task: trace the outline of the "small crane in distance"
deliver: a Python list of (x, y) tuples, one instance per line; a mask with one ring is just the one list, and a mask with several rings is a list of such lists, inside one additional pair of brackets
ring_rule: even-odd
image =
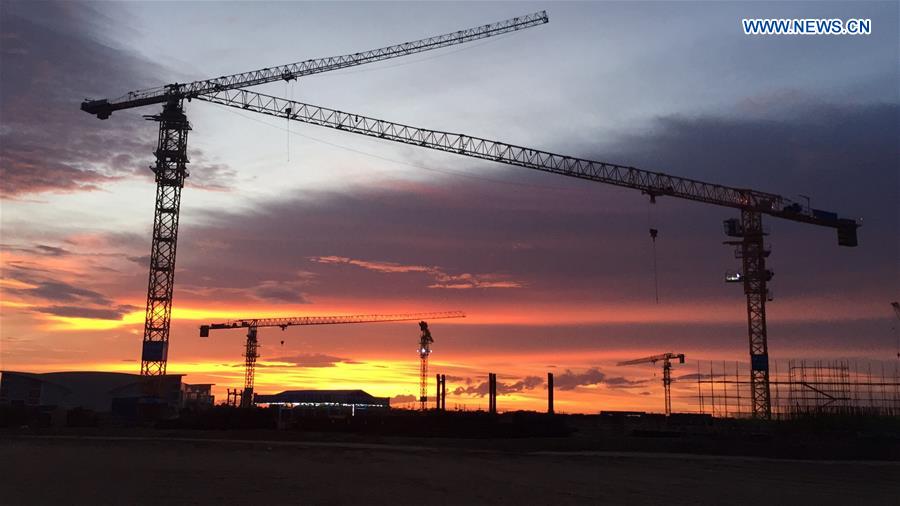
[(672, 360), (677, 359), (679, 364), (685, 364), (685, 354), (665, 353), (639, 359), (625, 361), (617, 363), (617, 366), (622, 366), (649, 363), (654, 364), (659, 361), (663, 361), (663, 381), (665, 400), (665, 412), (666, 416), (671, 416), (671, 374)]
[[(289, 326), (311, 325), (350, 324), (386, 322), (395, 322), (432, 319), (462, 318), (466, 315), (460, 311), (445, 312), (415, 313), (380, 315), (324, 316), (313, 316), (278, 318), (253, 318), (230, 320), (225, 322), (200, 325), (200, 337), (209, 337), (210, 330), (221, 330), (241, 328), (246, 328), (247, 332), (244, 356), (245, 363), (244, 387), (240, 397), (240, 407), (253, 407), (253, 398), (256, 362), (259, 357), (257, 333), (259, 328), (268, 327), (278, 327), (284, 330)], [(419, 325), (427, 330), (427, 324), (422, 320)]]

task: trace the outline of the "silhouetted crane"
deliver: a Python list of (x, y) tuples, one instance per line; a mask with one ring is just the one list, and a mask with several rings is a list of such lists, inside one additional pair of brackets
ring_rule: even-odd
[[(293, 317), (285, 318), (260, 318), (231, 320), (226, 322), (201, 325), (200, 330), (200, 337), (208, 337), (211, 330), (218, 330), (242, 328), (248, 329), (244, 355), (245, 359), (245, 371), (244, 386), (241, 396), (241, 407), (250, 407), (254, 403), (253, 398), (255, 371), (255, 364), (259, 357), (257, 333), (259, 328), (268, 327), (279, 327), (283, 330), (291, 326), (312, 325), (350, 324), (385, 322), (395, 322), (428, 319), (462, 318), (466, 315), (460, 311), (446, 312), (415, 313), (384, 315), (322, 316)], [(427, 330), (427, 324), (422, 320), (419, 325)]]
[(190, 100), (206, 93), (217, 92), (281, 81), (290, 81), (306, 76), (386, 60), (505, 34), (547, 23), (549, 19), (544, 11), (423, 39), (352, 54), (310, 60), (187, 83), (176, 83), (150, 89), (133, 91), (115, 99), (85, 100), (81, 105), (81, 110), (105, 120), (115, 111), (163, 103), (162, 113), (143, 117), (159, 123), (158, 145), (155, 152), (156, 164), (152, 167), (157, 186), (141, 364), (141, 375), (165, 375), (167, 361), (181, 195), (185, 180), (188, 176), (187, 135), (191, 128), (184, 110), (184, 100)]
[(649, 363), (654, 364), (659, 361), (663, 361), (663, 381), (665, 400), (665, 412), (666, 416), (671, 415), (671, 360), (677, 359), (681, 365), (685, 362), (685, 354), (663, 353), (665, 354), (656, 355), (639, 359), (620, 362), (616, 365), (622, 366)]
[[(392, 141), (637, 190), (647, 195), (653, 202), (657, 197), (668, 196), (740, 210), (740, 218), (724, 220), (726, 235), (739, 239), (725, 243), (737, 246), (735, 255), (742, 261), (742, 271), (734, 280), (742, 284), (746, 297), (750, 351), (750, 376), (753, 416), (763, 418), (771, 417), (766, 314), (765, 306), (770, 294), (767, 284), (774, 274), (765, 267), (770, 251), (765, 245), (762, 217), (766, 215), (795, 222), (837, 229), (838, 245), (856, 247), (858, 222), (827, 211), (810, 208), (780, 195), (746, 188), (738, 188), (610, 163), (574, 157), (472, 136), (416, 127), (285, 99), (237, 88), (278, 79), (277, 72), (265, 68), (263, 81), (232, 77), (166, 87), (177, 100), (166, 103), (163, 116), (150, 118), (160, 121), (160, 147), (157, 153), (157, 178), (159, 191), (180, 191), (185, 176), (184, 165), (187, 161), (182, 137), (189, 127), (181, 110), (181, 98), (193, 98), (268, 115)], [(154, 332), (164, 327), (166, 343), (168, 338), (168, 308), (157, 316), (155, 303), (171, 303), (171, 276), (174, 266), (174, 250), (178, 195), (169, 198), (158, 192), (153, 258), (157, 258), (156, 247), (172, 249), (161, 267), (152, 259), (150, 292), (145, 333), (145, 363), (164, 364), (166, 356), (157, 354), (166, 347), (157, 343)], [(505, 32), (526, 28), (547, 22), (546, 12), (505, 21), (480, 36), (491, 36), (496, 29)], [(102, 117), (108, 116), (110, 101), (86, 101), (81, 108)], [(163, 217), (167, 221), (162, 225), (163, 235), (156, 235), (157, 226)], [(155, 360), (147, 361), (148, 341)], [(154, 273), (165, 273), (165, 279), (157, 283)], [(142, 97), (133, 101), (141, 106)], [(169, 290), (160, 293), (156, 286)], [(489, 29), (491, 24), (474, 30)], [(180, 164), (167, 165), (172, 159)], [(290, 71), (287, 78), (298, 75)]]
[(431, 345), (434, 341), (427, 324), (424, 320), (419, 323), (421, 332), (420, 341), (418, 352), (420, 357), (420, 394), (419, 399), (420, 405), (420, 409), (424, 411), (427, 406), (428, 370), (428, 359), (431, 353)]

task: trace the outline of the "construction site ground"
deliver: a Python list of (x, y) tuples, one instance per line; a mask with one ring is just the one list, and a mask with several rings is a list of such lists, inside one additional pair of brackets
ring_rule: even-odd
[(900, 497), (900, 462), (893, 460), (846, 460), (798, 459), (678, 453), (661, 443), (661, 451), (620, 451), (577, 448), (572, 438), (530, 438), (506, 440), (458, 440), (442, 438), (407, 438), (289, 433), (274, 431), (159, 431), (132, 429), (115, 431), (69, 430), (47, 433), (19, 430), (0, 431), (0, 472), (4, 504), (413, 504), (790, 504), (885, 504)]

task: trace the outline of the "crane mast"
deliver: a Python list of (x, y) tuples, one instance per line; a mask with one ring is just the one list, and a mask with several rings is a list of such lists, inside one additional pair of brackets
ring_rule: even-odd
[(672, 360), (678, 360), (681, 365), (685, 362), (685, 354), (664, 353), (663, 354), (632, 360), (617, 363), (618, 366), (622, 366), (649, 363), (654, 364), (659, 361), (663, 361), (663, 380), (665, 403), (665, 412), (666, 416), (670, 416), (672, 411), (671, 406), (671, 372)]
[(159, 123), (158, 145), (155, 152), (156, 162), (152, 168), (157, 185), (145, 318), (141, 367), (141, 374), (149, 376), (165, 375), (168, 351), (168, 343), (174, 283), (176, 251), (182, 189), (188, 176), (187, 137), (191, 127), (183, 111), (181, 99), (166, 103), (161, 114), (146, 117)]
[(223, 91), (284, 80), (289, 81), (306, 76), (414, 54), (504, 34), (548, 23), (549, 18), (544, 10), (530, 14), (437, 36), (352, 54), (311, 60), (182, 84), (177, 83), (146, 90), (132, 91), (117, 99), (84, 100), (81, 110), (105, 120), (115, 111), (163, 103), (162, 113), (144, 117), (160, 124), (154, 165), (157, 187), (141, 360), (141, 374), (149, 376), (166, 375), (181, 195), (185, 180), (188, 176), (187, 135), (191, 128), (184, 111), (184, 101), (212, 91)]
[(762, 216), (767, 215), (786, 220), (836, 229), (839, 246), (857, 247), (857, 222), (827, 211), (805, 207), (780, 195), (749, 189), (737, 188), (604, 162), (568, 156), (467, 135), (427, 129), (308, 104), (244, 90), (226, 90), (196, 97), (201, 100), (301, 122), (445, 152), (638, 190), (654, 199), (659, 196), (669, 196), (693, 201), (738, 209), (742, 217), (725, 221), (727, 235), (741, 239), (726, 243), (738, 246), (737, 257), (742, 260), (742, 279), (746, 300), (750, 350), (752, 411), (755, 417), (770, 418), (771, 412), (765, 304), (769, 296), (767, 284), (773, 274), (766, 267), (766, 259), (771, 252), (765, 248)]
[(420, 408), (422, 411), (426, 410), (427, 404), (428, 372), (428, 359), (431, 353), (431, 345), (434, 341), (427, 324), (424, 320), (419, 323), (421, 332), (420, 341), (418, 352), (420, 357), (420, 397), (419, 395)]
[[(230, 320), (222, 323), (213, 323), (200, 326), (200, 337), (208, 337), (211, 330), (224, 330), (240, 328), (246, 328), (247, 332), (244, 355), (245, 359), (244, 380), (244, 386), (240, 398), (241, 407), (252, 407), (254, 394), (255, 368), (258, 357), (258, 328), (278, 327), (283, 330), (291, 326), (375, 323), (410, 321), (424, 319), (436, 319), (465, 318), (465, 313), (461, 311), (450, 311), (448, 312), (430, 312), (380, 315), (315, 316), (277, 318), (251, 318)], [(419, 326), (427, 333), (427, 325), (426, 321), (420, 321)], [(424, 332), (421, 342), (425, 342)]]
[(166, 371), (181, 190), (188, 175), (187, 136), (190, 126), (182, 108), (184, 100), (198, 99), (278, 117), (451, 153), (638, 190), (650, 197), (668, 196), (737, 209), (740, 213), (740, 220), (726, 220), (726, 234), (737, 239), (726, 243), (737, 246), (737, 257), (742, 260), (741, 279), (746, 297), (751, 361), (751, 382), (754, 417), (770, 418), (767, 336), (765, 305), (770, 295), (767, 286), (772, 274), (766, 267), (767, 250), (762, 225), (762, 215), (836, 229), (839, 246), (857, 246), (857, 222), (827, 211), (812, 209), (779, 195), (745, 188), (737, 188), (609, 163), (568, 156), (467, 135), (420, 128), (251, 92), (242, 88), (282, 80), (288, 81), (314, 74), (383, 60), (499, 35), (544, 24), (550, 21), (545, 11), (495, 23), (365, 52), (307, 61), (183, 84), (176, 83), (156, 88), (131, 92), (117, 99), (85, 100), (81, 109), (102, 119), (108, 118), (113, 111), (163, 103), (163, 112), (146, 118), (159, 122), (159, 135), (155, 166), (157, 194), (142, 356), (142, 375), (163, 375)]

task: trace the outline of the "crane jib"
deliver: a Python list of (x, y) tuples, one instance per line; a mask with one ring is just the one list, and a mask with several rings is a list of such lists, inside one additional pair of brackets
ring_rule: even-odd
[(176, 83), (147, 90), (132, 91), (117, 99), (85, 100), (81, 105), (82, 110), (101, 119), (107, 119), (113, 111), (193, 98), (206, 93), (242, 88), (283, 80), (289, 81), (300, 77), (372, 63), (492, 37), (548, 23), (550, 18), (545, 10), (534, 13), (444, 34), (367, 51), (331, 57), (306, 60), (305, 61), (181, 84)]
[(444, 312), (430, 312), (395, 314), (373, 315), (314, 316), (274, 318), (250, 318), (230, 320), (225, 322), (200, 325), (200, 337), (208, 337), (210, 330), (216, 330), (246, 328), (252, 329), (268, 327), (279, 327), (283, 329), (290, 326), (313, 325), (348, 324), (361, 323), (384, 323), (423, 320), (447, 319), (456, 318), (465, 318), (465, 313), (461, 311), (448, 311)]
[(310, 124), (451, 153), (639, 190), (654, 196), (668, 196), (756, 212), (788, 220), (837, 229), (839, 246), (857, 246), (857, 221), (840, 217), (835, 213), (805, 208), (780, 195), (748, 189), (736, 188), (625, 166), (564, 155), (461, 134), (426, 129), (285, 99), (246, 90), (227, 90), (196, 97), (201, 100)]

